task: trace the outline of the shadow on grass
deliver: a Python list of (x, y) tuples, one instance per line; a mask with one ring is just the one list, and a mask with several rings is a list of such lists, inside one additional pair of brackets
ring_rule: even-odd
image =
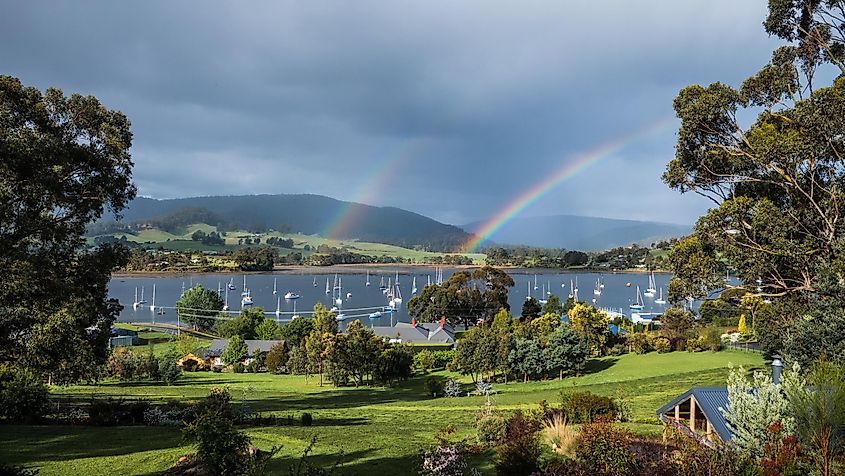
[(20, 464), (36, 461), (62, 461), (79, 458), (115, 456), (147, 451), (170, 449), (182, 446), (181, 431), (177, 428), (147, 427), (138, 426), (126, 427), (98, 427), (47, 425), (34, 426), (0, 425), (0, 460)]
[(398, 402), (411, 402), (423, 400), (430, 398), (421, 387), (413, 382), (405, 382), (401, 385), (390, 387), (383, 387), (329, 390), (318, 393), (304, 395), (300, 393), (293, 393), (263, 398), (249, 398), (249, 403), (256, 411), (301, 411), (323, 409), (348, 409), (357, 407)]
[(581, 374), (582, 375), (587, 375), (600, 372), (606, 370), (610, 368), (618, 362), (619, 358), (613, 357), (614, 358), (592, 359), (588, 360)]

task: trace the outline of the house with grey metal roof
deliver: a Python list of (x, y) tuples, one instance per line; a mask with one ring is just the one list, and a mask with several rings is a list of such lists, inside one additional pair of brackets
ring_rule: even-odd
[(660, 420), (665, 424), (705, 444), (712, 445), (718, 441), (726, 443), (731, 441), (732, 435), (722, 410), (729, 411), (729, 403), (727, 387), (694, 387), (674, 399), (656, 411)]
[[(715, 446), (718, 442), (730, 444), (733, 438), (733, 434), (725, 416), (726, 411), (730, 415), (730, 402), (727, 387), (694, 387), (674, 399), (656, 411), (658, 418), (667, 426), (674, 428), (708, 446)], [(772, 355), (772, 380), (775, 385), (780, 384), (783, 366), (780, 355)]]
[(455, 345), (454, 328), (441, 319), (441, 322), (429, 323), (418, 323), (414, 321), (407, 323), (400, 322), (393, 326), (376, 326), (371, 329), (376, 335), (381, 337), (390, 342), (416, 345), (427, 344), (442, 344)]
[[(223, 365), (220, 357), (222, 356), (229, 344), (229, 339), (214, 339), (208, 349), (202, 352), (204, 358), (213, 365)], [(275, 345), (282, 342), (281, 340), (245, 340), (248, 351), (248, 358), (242, 363), (247, 364), (251, 363), (251, 358), (256, 352), (267, 353)]]

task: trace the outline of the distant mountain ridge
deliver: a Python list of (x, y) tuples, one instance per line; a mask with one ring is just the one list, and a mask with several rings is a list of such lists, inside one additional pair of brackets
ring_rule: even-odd
[(471, 235), (456, 226), (445, 224), (416, 213), (393, 207), (377, 207), (358, 203), (342, 201), (325, 196), (308, 194), (277, 194), (267, 195), (213, 196), (169, 199), (135, 198), (122, 213), (122, 222), (140, 222), (165, 218), (178, 214), (203, 214), (217, 219), (234, 229), (268, 229), (322, 235), (340, 217), (349, 215), (350, 219), (344, 220), (345, 226), (330, 237), (391, 244), (411, 248), (424, 248), (437, 251), (454, 251), (471, 239)]
[[(657, 241), (684, 236), (692, 232), (692, 226), (656, 222), (567, 215), (555, 215), (535, 217), (518, 217), (511, 220), (494, 233), (489, 239), (497, 243), (587, 251), (597, 251), (634, 244), (650, 244)], [(484, 222), (476, 222), (461, 226), (466, 232), (475, 233), (481, 228)]]

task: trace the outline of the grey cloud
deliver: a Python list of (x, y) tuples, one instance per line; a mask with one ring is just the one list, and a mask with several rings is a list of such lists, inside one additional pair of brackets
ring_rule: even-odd
[[(233, 193), (320, 193), (347, 200), (365, 195), (376, 204), (398, 206), (451, 222), (474, 221), (494, 212), (532, 184), (595, 145), (672, 115), (671, 100), (682, 86), (719, 80), (736, 83), (768, 59), (773, 43), (762, 30), (765, 2), (651, 0), (643, 2), (200, 2), (21, 2), (4, 6), (8, 13), (0, 17), (0, 57), (4, 71), (41, 88), (51, 85), (100, 97), (109, 106), (123, 110), (134, 123), (136, 180), (141, 194), (163, 197)], [(680, 198), (658, 180), (673, 152), (673, 131), (669, 128), (659, 137), (636, 143), (561, 185), (525, 212), (533, 214), (578, 213), (631, 218), (655, 218), (689, 224), (707, 205), (694, 198)], [(377, 194), (359, 193), (391, 158), (406, 156), (397, 176)]]

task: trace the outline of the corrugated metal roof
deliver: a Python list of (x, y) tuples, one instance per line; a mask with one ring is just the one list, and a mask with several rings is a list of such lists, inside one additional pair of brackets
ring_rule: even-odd
[(722, 413), (721, 409), (729, 411), (729, 403), (727, 387), (694, 387), (657, 410), (656, 414), (661, 415), (673, 410), (674, 407), (688, 399), (692, 396), (696, 399), (697, 405), (705, 415), (710, 422), (713, 429), (723, 441), (727, 442), (732, 439), (732, 434)]

